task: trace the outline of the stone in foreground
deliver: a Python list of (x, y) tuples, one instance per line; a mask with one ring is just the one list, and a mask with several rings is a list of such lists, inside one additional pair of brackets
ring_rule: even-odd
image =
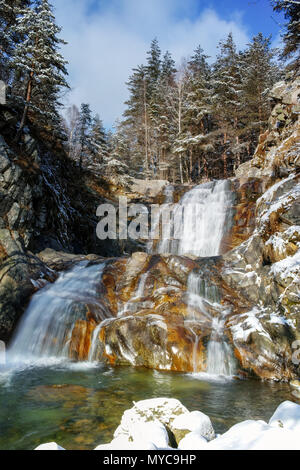
[(54, 442), (49, 443), (43, 444), (39, 446), (34, 450), (39, 451), (57, 451), (66, 450), (60, 446), (56, 443)]

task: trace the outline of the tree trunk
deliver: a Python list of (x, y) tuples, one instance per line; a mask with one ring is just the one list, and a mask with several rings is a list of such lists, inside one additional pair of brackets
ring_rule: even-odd
[(26, 101), (21, 121), (19, 129), (16, 136), (17, 141), (25, 125), (26, 120), (31, 100), (34, 72), (32, 71), (31, 70), (29, 79), (27, 84), (26, 95)]
[[(241, 163), (240, 152), (238, 149), (237, 156), (237, 160), (236, 165), (237, 163), (237, 168), (239, 167)], [(236, 140), (236, 142), (239, 147), (239, 138), (237, 135)]]
[(182, 158), (182, 154), (180, 154), (180, 174), (181, 184), (183, 184), (183, 171)]
[(193, 166), (193, 152), (191, 148), (190, 153), (190, 176), (189, 174), (190, 178), (189, 177), (191, 183), (192, 180), (192, 176)]
[(144, 111), (145, 131), (145, 168), (148, 173), (149, 168), (149, 164), (148, 145), (148, 139), (149, 141), (148, 132), (148, 124), (147, 109), (146, 90), (146, 81), (144, 78)]
[(223, 140), (224, 148), (223, 156), (224, 172), (224, 177), (226, 180), (228, 172), (227, 171), (227, 162), (226, 147), (227, 137), (227, 133), (224, 133), (224, 142)]

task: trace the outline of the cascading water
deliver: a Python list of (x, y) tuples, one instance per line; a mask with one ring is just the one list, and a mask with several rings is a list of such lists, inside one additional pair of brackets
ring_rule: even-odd
[[(194, 255), (200, 257), (212, 257), (222, 254), (222, 241), (231, 220), (231, 210), (233, 203), (233, 195), (228, 181), (217, 181), (206, 183), (196, 187), (186, 193), (179, 203), (173, 206), (171, 237), (162, 238), (158, 245), (157, 251), (161, 254)], [(207, 374), (230, 376), (234, 374), (235, 362), (231, 350), (224, 337), (224, 318), (227, 313), (220, 304), (220, 295), (216, 286), (205, 279), (202, 274), (193, 272), (189, 277), (187, 290), (190, 315), (185, 321), (185, 325), (195, 337), (193, 359), (194, 372), (198, 372), (197, 353), (199, 342), (198, 330), (204, 326), (210, 326), (212, 333), (207, 349)], [(181, 227), (181, 233), (177, 240), (175, 236), (178, 231)]]
[(212, 332), (210, 340), (208, 344), (207, 351), (207, 368), (206, 372), (211, 375), (234, 376), (236, 369), (236, 365), (235, 360), (230, 347), (224, 339), (224, 319), (220, 318), (214, 318), (212, 322)]
[[(185, 255), (190, 254), (201, 257), (217, 256), (221, 253), (221, 245), (223, 237), (226, 232), (227, 226), (232, 205), (232, 193), (230, 189), (230, 182), (225, 180), (205, 183), (194, 188), (190, 191), (186, 193), (178, 204), (174, 204), (172, 220), (171, 237), (162, 238), (157, 249), (158, 253), (163, 254), (172, 253), (170, 254)], [(169, 203), (166, 198), (166, 203)]]
[(96, 264), (89, 266), (87, 261), (76, 265), (72, 270), (62, 273), (54, 283), (49, 285), (34, 295), (15, 333), (8, 352), (8, 362), (15, 362), (34, 361), (43, 358), (69, 358), (69, 346), (72, 336), (72, 331), (77, 321), (85, 318), (87, 306), (93, 313), (95, 320), (100, 323), (111, 315), (101, 302), (101, 283), (102, 275), (105, 264)]
[(190, 312), (189, 316), (185, 321), (185, 326), (191, 331), (195, 338), (193, 358), (193, 367), (194, 373), (198, 373), (197, 354), (199, 341), (199, 337), (197, 333), (197, 329), (207, 328), (211, 328), (211, 335), (207, 347), (207, 362), (206, 373), (212, 376), (233, 376), (236, 369), (236, 362), (231, 349), (225, 338), (224, 331), (225, 320), (228, 310), (220, 304), (221, 300), (219, 290), (216, 285), (212, 284), (209, 280), (204, 278), (203, 274), (192, 272), (188, 281), (188, 304)]

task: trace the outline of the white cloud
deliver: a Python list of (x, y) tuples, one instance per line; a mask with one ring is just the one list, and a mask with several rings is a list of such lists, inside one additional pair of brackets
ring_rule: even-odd
[(178, 63), (183, 56), (190, 55), (199, 43), (208, 55), (214, 56), (218, 42), (232, 31), (237, 45), (242, 48), (249, 40), (246, 28), (239, 13), (235, 12), (230, 20), (221, 19), (214, 10), (208, 9), (197, 15), (196, 5), (200, 3), (194, 0), (97, 0), (53, 0), (58, 24), (63, 27), (62, 37), (70, 43), (62, 51), (69, 62), (70, 82), (73, 88), (68, 97), (68, 102), (80, 105), (81, 102), (89, 102), (94, 112), (99, 112), (106, 126), (110, 126), (122, 114), (127, 96), (126, 82), (133, 67), (144, 62), (151, 39), (157, 37), (163, 50), (169, 49)]

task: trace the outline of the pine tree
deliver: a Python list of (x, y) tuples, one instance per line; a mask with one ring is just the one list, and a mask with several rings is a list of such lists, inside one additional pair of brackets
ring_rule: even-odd
[(222, 140), (218, 146), (222, 148), (223, 162), (223, 174), (226, 179), (230, 170), (228, 167), (228, 154), (230, 153), (229, 146), (238, 143), (241, 111), (241, 102), (240, 98), (242, 86), (241, 71), (240, 56), (237, 52), (236, 46), (233, 39), (232, 33), (230, 33), (225, 41), (221, 41), (219, 45), (220, 53), (218, 56), (213, 68), (213, 92), (212, 101), (213, 109), (216, 121), (221, 133)]
[(287, 22), (285, 26), (286, 30), (283, 35), (284, 45), (284, 49), (282, 53), (282, 58), (291, 61), (288, 65), (288, 69), (295, 71), (296, 74), (299, 74), (300, 64), (300, 1), (284, 0), (272, 0), (272, 4), (275, 11), (279, 12), (283, 11)]
[(171, 149), (170, 120), (170, 116), (167, 97), (168, 95), (169, 88), (175, 85), (175, 74), (176, 72), (175, 63), (170, 53), (167, 51), (163, 58), (160, 75), (156, 83), (153, 88), (149, 109), (149, 113), (151, 125), (152, 145), (152, 151), (155, 156), (151, 158), (154, 165), (154, 172), (156, 176), (162, 179), (167, 178), (171, 163), (169, 158)]
[(55, 23), (55, 18), (52, 12), (52, 7), (47, 0), (36, 0), (36, 5), (32, 8), (26, 8), (20, 11), (21, 15), (17, 17), (16, 23), (12, 28), (14, 34), (20, 35), (24, 38), (22, 42), (18, 44), (13, 52), (10, 65), (14, 71), (17, 84), (13, 91), (17, 96), (18, 100), (23, 106), (23, 113), (18, 134), (20, 134), (25, 124), (28, 112), (30, 108), (34, 111), (39, 113), (40, 117), (56, 126), (60, 121), (57, 108), (59, 107), (59, 94), (61, 89), (69, 87), (64, 76), (67, 75), (66, 62), (58, 51), (61, 44), (65, 44), (65, 42), (57, 37), (61, 30)]
[(111, 151), (103, 156), (102, 163), (102, 170), (105, 175), (109, 178), (117, 179), (117, 181), (125, 184), (132, 171), (132, 168), (128, 166), (127, 162), (130, 154), (130, 148), (128, 145), (128, 141), (123, 133), (122, 126), (118, 126), (117, 131), (111, 138)]
[(189, 180), (191, 180), (194, 172), (194, 168), (197, 167), (197, 174), (199, 178), (203, 169), (207, 177), (207, 163), (206, 159), (208, 134), (211, 130), (211, 73), (210, 68), (207, 62), (208, 56), (205, 55), (201, 46), (198, 46), (190, 60), (187, 67), (187, 88), (188, 92), (187, 99), (187, 108), (186, 115), (188, 131), (188, 135), (185, 139), (185, 145), (189, 154)]
[(92, 148), (92, 152), (97, 161), (101, 162), (106, 155), (107, 157), (109, 150), (108, 141), (108, 137), (104, 128), (103, 123), (98, 114), (93, 119), (91, 125), (91, 133), (90, 137)]
[[(170, 119), (170, 133), (173, 142), (172, 149), (174, 157), (172, 165), (176, 173), (179, 173), (180, 182), (183, 183), (185, 179), (185, 172), (187, 181), (189, 173), (186, 166), (187, 148), (185, 144), (186, 134), (188, 127), (187, 113), (188, 105), (188, 96), (186, 63), (183, 63), (178, 71), (174, 86), (168, 88), (168, 92), (166, 95)], [(177, 178), (177, 174), (174, 174), (174, 178)]]
[(155, 85), (160, 77), (161, 71), (161, 50), (159, 46), (158, 40), (156, 38), (151, 42), (151, 46), (149, 51), (147, 54), (147, 74), (149, 81), (149, 87), (151, 93), (152, 89)]
[(0, 78), (5, 80), (8, 84), (9, 80), (9, 74), (8, 61), (12, 54), (13, 50), (16, 45), (22, 38), (20, 35), (16, 35), (13, 30), (13, 26), (15, 25), (17, 17), (23, 9), (30, 6), (31, 2), (30, 0), (0, 0)]
[(135, 168), (137, 169), (142, 167), (146, 178), (149, 174), (150, 164), (150, 139), (149, 116), (149, 100), (150, 102), (149, 82), (147, 74), (147, 68), (142, 65), (133, 70), (133, 73), (127, 83), (130, 95), (129, 100), (126, 102), (127, 108), (124, 113), (125, 123), (132, 131), (132, 137), (134, 140), (134, 154), (139, 158), (134, 163)]
[(170, 85), (174, 84), (175, 77), (176, 71), (175, 62), (172, 57), (171, 53), (168, 50), (164, 55), (161, 67), (160, 80), (160, 82), (166, 85)]
[(82, 103), (81, 105), (79, 118), (78, 131), (79, 153), (79, 168), (82, 169), (84, 164), (86, 167), (89, 162), (94, 149), (91, 137), (92, 113), (89, 104)]
[(274, 84), (280, 77), (279, 69), (274, 60), (277, 51), (271, 48), (271, 37), (266, 38), (260, 33), (254, 37), (242, 56), (242, 73), (243, 79), (242, 96), (244, 111), (244, 120), (245, 130), (248, 135), (247, 139), (253, 150), (257, 143), (258, 137), (266, 128), (271, 109), (268, 94)]

